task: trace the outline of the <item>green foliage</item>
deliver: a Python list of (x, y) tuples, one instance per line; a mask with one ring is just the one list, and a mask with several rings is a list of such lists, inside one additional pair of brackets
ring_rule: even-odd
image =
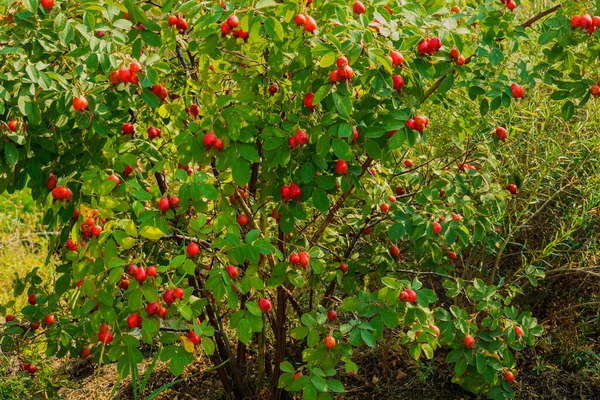
[[(568, 17), (581, 7), (570, 3), (543, 16), (534, 29), (496, 1), (488, 0), (453, 14), (441, 5), (434, 14), (419, 1), (370, 3), (365, 14), (355, 15), (344, 1), (327, 1), (306, 8), (318, 25), (315, 35), (296, 25), (294, 17), (306, 9), (300, 2), (259, 1), (208, 5), (191, 2), (100, 5), (62, 3), (47, 11), (31, 1), (6, 8), (0, 31), (4, 63), (0, 68), (0, 113), (8, 124), (2, 126), (0, 193), (30, 188), (33, 199), (45, 209), (44, 224), (60, 233), (50, 245), (60, 256), (56, 281), (44, 285), (35, 270), (15, 283), (14, 296), (36, 295), (36, 303), (14, 310), (18, 319), (5, 324), (0, 345), (7, 351), (38, 337), (31, 324), (52, 313), (58, 322), (42, 328), (47, 357), (77, 356), (89, 346), (97, 363), (116, 362), (120, 378), (137, 374), (142, 345), (156, 346), (173, 375), (181, 375), (196, 353), (204, 353), (225, 371), (224, 388), (243, 397), (268, 387), (303, 393), (305, 399), (328, 399), (344, 390), (338, 366), (355, 374), (354, 347), (374, 347), (391, 330), (413, 359), (431, 359), (440, 347), (450, 348), (445, 360), (455, 368), (454, 382), (495, 399), (515, 397), (502, 373), (516, 368), (514, 353), (533, 345), (543, 330), (531, 313), (518, 311), (512, 300), (522, 290), (500, 271), (501, 254), (518, 227), (500, 228), (518, 212), (520, 197), (504, 190), (509, 182), (523, 188), (524, 172), (503, 164), (524, 125), (511, 117), (525, 103), (511, 95), (511, 84), (520, 83), (529, 99), (541, 85), (552, 90), (549, 99), (560, 102), (561, 118), (568, 122), (591, 100), (590, 88), (595, 82), (584, 69), (598, 63), (598, 35), (571, 29)], [(231, 353), (235, 345), (258, 349), (258, 386), (250, 389)], [(347, 57), (353, 76), (331, 84), (328, 78), (342, 53)], [(284, 361), (287, 333), (302, 346), (302, 360)], [(444, 47), (431, 55), (418, 55), (417, 44), (436, 35)], [(142, 65), (133, 82), (112, 82), (117, 71), (131, 73), (134, 60)], [(273, 349), (273, 386), (265, 382), (264, 352)], [(239, 19), (239, 31), (223, 36), (219, 27), (234, 13)], [(185, 16), (190, 28), (178, 30), (167, 23), (167, 15)], [(392, 65), (387, 56), (392, 48), (404, 53), (404, 66)], [(339, 325), (326, 319), (333, 300), (338, 301)], [(453, 46), (468, 60), (460, 67), (448, 54)], [(462, 110), (454, 120), (444, 121), (443, 114), (458, 103)], [(533, 266), (523, 272), (532, 285), (542, 274)], [(391, 74), (401, 75), (406, 84), (400, 91), (393, 88)], [(508, 143), (492, 134), (501, 125), (509, 129)], [(348, 161), (348, 172), (342, 176), (334, 171), (337, 160)], [(301, 129), (307, 132), (307, 144), (289, 140)], [(185, 253), (191, 242), (199, 244), (200, 255)], [(128, 316), (140, 314), (142, 322), (128, 327)], [(326, 349), (323, 338), (332, 336), (338, 344)], [(260, 307), (261, 298), (274, 303), (273, 311)], [(476, 340), (472, 350), (463, 344), (467, 334)], [(134, 124), (134, 134), (124, 132), (125, 123)], [(403, 301), (409, 290), (416, 294), (414, 301)], [(88, 106), (78, 111), (80, 98), (86, 97)], [(398, 246), (401, 255), (390, 254), (391, 245)], [(172, 298), (175, 288), (184, 290), (179, 298)], [(159, 312), (149, 309), (157, 301)]]

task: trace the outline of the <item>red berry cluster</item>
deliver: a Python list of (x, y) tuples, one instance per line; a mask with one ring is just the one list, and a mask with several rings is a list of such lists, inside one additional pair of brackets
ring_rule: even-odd
[(185, 171), (189, 175), (191, 175), (193, 172), (192, 168), (190, 168), (190, 166), (186, 164), (187, 165), (183, 165), (180, 163), (178, 163), (178, 169), (181, 169)]
[(410, 289), (406, 289), (399, 294), (399, 300), (403, 302), (408, 302), (413, 303), (417, 301), (417, 293)]
[(308, 265), (310, 261), (310, 255), (306, 252), (301, 252), (297, 253), (294, 253), (290, 254), (289, 259), (290, 264), (294, 265), (294, 266), (298, 265), (304, 268), (306, 268)]
[(436, 37), (433, 37), (421, 42), (417, 45), (417, 49), (420, 54), (423, 55), (427, 54), (431, 55), (440, 50), (442, 46), (442, 43), (440, 39)]
[(53, 201), (62, 200), (70, 201), (71, 200), (73, 195), (72, 191), (64, 186), (56, 186), (56, 187), (52, 189), (52, 193)]
[(68, 239), (65, 244), (68, 251), (73, 251), (78, 252), (79, 249), (77, 244), (72, 240), (70, 239)]
[(303, 130), (299, 129), (294, 136), (293, 136), (288, 139), (288, 143), (291, 148), (304, 145), (308, 143), (308, 137), (307, 133)]
[(165, 317), (167, 313), (167, 309), (159, 304), (157, 300), (154, 302), (148, 303), (146, 307), (146, 312), (147, 312), (149, 316), (158, 315), (159, 318), (165, 318)]
[(294, 21), (298, 26), (302, 25), (305, 31), (311, 33), (312, 33), (316, 30), (317, 26), (316, 22), (313, 17), (312, 17), (307, 14), (299, 14), (295, 16)]
[(429, 121), (428, 117), (418, 115), (413, 118), (409, 119), (406, 123), (406, 127), (407, 127), (412, 130), (416, 130), (420, 132), (424, 132), (422, 131), (429, 125)]
[(345, 80), (349, 80), (353, 77), (354, 73), (352, 68), (348, 64), (348, 58), (342, 56), (337, 59), (336, 66), (337, 64), (337, 69), (330, 72), (329, 76), (332, 83), (335, 83), (343, 79)]
[(180, 201), (179, 197), (174, 196), (170, 196), (172, 197), (164, 197), (158, 200), (158, 206), (159, 210), (163, 213), (166, 213), (171, 207), (175, 207), (179, 205)]
[(112, 342), (113, 338), (113, 334), (109, 327), (107, 323), (102, 323), (100, 326), (98, 334), (98, 338), (101, 343), (108, 344)]
[(161, 130), (158, 128), (152, 127), (152, 126), (147, 129), (149, 139), (152, 140), (156, 138), (161, 136)]
[(452, 48), (451, 52), (450, 50), (450, 55), (454, 62), (459, 66), (461, 66), (465, 64), (465, 58), (463, 55), (459, 55), (459, 53), (457, 49), (456, 48)]
[(102, 231), (102, 227), (99, 227), (101, 226), (95, 224), (95, 222), (94, 218), (88, 218), (82, 223), (81, 228), (82, 235), (88, 238), (94, 237), (98, 237)]
[(183, 289), (179, 288), (172, 289), (174, 290), (169, 289), (164, 292), (163, 297), (164, 302), (169, 305), (173, 303), (175, 300), (182, 299), (184, 295), (184, 293)]
[(139, 79), (136, 74), (142, 70), (141, 66), (138, 62), (134, 61), (130, 65), (129, 67), (123, 67), (117, 71), (112, 72), (109, 78), (112, 84), (115, 85), (121, 82), (126, 83), (139, 84)]
[(183, 18), (175, 16), (171, 16), (168, 18), (168, 22), (170, 26), (176, 26), (177, 30), (181, 31), (183, 32), (187, 30), (189, 26), (187, 21)]
[(506, 6), (509, 10), (513, 11), (517, 6), (516, 2), (513, 0), (500, 0), (500, 2)]
[(168, 97), (168, 93), (167, 89), (160, 84), (156, 85), (151, 86), (151, 90), (159, 99), (164, 100)]
[(587, 33), (592, 34), (598, 26), (600, 28), (600, 16), (596, 16), (592, 17), (588, 14), (581, 16), (573, 16), (570, 21), (571, 25), (573, 29), (580, 28), (584, 29)]
[(235, 38), (240, 38), (247, 42), (249, 37), (249, 33), (244, 31), (241, 29), (236, 29), (239, 25), (239, 20), (237, 16), (231, 14), (226, 21), (221, 24), (220, 28), (223, 36), (227, 36), (231, 32)]
[(459, 170), (463, 172), (466, 170), (477, 170), (481, 168), (480, 166), (474, 166), (469, 163), (465, 162), (459, 165)]
[(296, 200), (300, 198), (302, 193), (300, 187), (294, 183), (291, 183), (289, 186), (285, 185), (280, 188), (280, 194), (282, 198), (284, 201), (288, 201), (292, 199)]
[(223, 141), (214, 134), (214, 132), (207, 132), (203, 139), (203, 143), (205, 147), (211, 149), (209, 148), (213, 147), (219, 151), (222, 151), (223, 147)]

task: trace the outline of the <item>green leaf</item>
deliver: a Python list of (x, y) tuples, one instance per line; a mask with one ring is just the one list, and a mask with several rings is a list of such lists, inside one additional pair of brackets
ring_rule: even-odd
[(159, 47), (162, 43), (160, 35), (156, 34), (156, 33), (149, 30), (144, 30), (141, 32), (141, 36), (144, 42), (151, 46), (155, 47)]
[(142, 100), (149, 106), (153, 108), (155, 108), (159, 106), (159, 100), (157, 96), (149, 90), (145, 88), (142, 92)]
[(270, 37), (276, 41), (281, 42), (284, 37), (284, 31), (282, 26), (279, 20), (278, 20), (273, 17), (269, 17), (264, 21), (264, 26), (267, 33)]
[(273, 0), (261, 0), (256, 4), (255, 8), (258, 9), (277, 6), (277, 3)]
[(164, 235), (163, 231), (159, 228), (154, 226), (147, 225), (147, 226), (142, 227), (140, 231), (140, 235), (145, 238), (153, 240), (158, 240)]
[(336, 379), (331, 379), (327, 381), (328, 388), (332, 391), (338, 393), (343, 393), (345, 390), (344, 386), (342, 382)]
[(347, 117), (351, 114), (352, 110), (352, 102), (351, 98), (347, 96), (343, 96), (336, 90), (333, 94), (333, 98), (335, 106), (341, 116)]
[(320, 188), (316, 188), (313, 190), (312, 197), (313, 204), (318, 211), (326, 212), (329, 208), (329, 200), (327, 195), (325, 191)]
[(238, 158), (234, 163), (232, 167), (232, 175), (235, 182), (238, 186), (245, 186), (249, 182), (250, 178), (250, 167), (248, 163), (242, 159)]
[(574, 103), (569, 100), (567, 101), (566, 101), (561, 110), (561, 114), (564, 121), (568, 121), (572, 118), (574, 114), (575, 108)]
[(19, 154), (18, 150), (15, 145), (9, 142), (8, 142), (4, 144), (5, 148), (5, 156), (7, 163), (10, 167), (14, 167), (17, 163), (19, 159)]
[(245, 144), (244, 144), (237, 146), (237, 150), (240, 155), (247, 160), (253, 162), (257, 162), (261, 160), (257, 151), (253, 146)]
[(344, 141), (344, 140), (336, 138), (332, 140), (332, 148), (335, 155), (339, 158), (346, 161), (350, 161), (351, 159), (351, 151), (348, 142)]
[(239, 323), (237, 327), (237, 332), (238, 338), (241, 342), (245, 344), (249, 343), (252, 338), (253, 331), (252, 328), (251, 323), (245, 318), (243, 318)]

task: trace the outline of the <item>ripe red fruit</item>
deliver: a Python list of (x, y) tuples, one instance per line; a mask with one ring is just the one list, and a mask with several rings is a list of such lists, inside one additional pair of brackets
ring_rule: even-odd
[(277, 87), (275, 84), (271, 84), (268, 89), (269, 93), (272, 95), (274, 95), (276, 93), (278, 88)]
[(502, 127), (498, 127), (495, 131), (496, 137), (501, 141), (505, 141), (505, 140), (507, 137), (508, 133), (506, 129)]
[(596, 85), (598, 84), (591, 86), (590, 91), (593, 96), (600, 96), (600, 85)]
[(522, 336), (524, 332), (522, 328), (518, 326), (515, 326), (514, 328), (515, 334), (519, 337), (521, 337)]
[(585, 29), (589, 28), (589, 27), (593, 26), (593, 21), (590, 15), (588, 14), (584, 14), (580, 19), (579, 26)]
[(291, 183), (289, 187), (290, 189), (289, 197), (292, 199), (297, 199), (302, 196), (300, 195), (302, 194), (301, 190), (295, 183)]
[(505, 371), (503, 375), (505, 381), (509, 383), (513, 383), (514, 381), (514, 374), (510, 371)]
[(40, 322), (38, 321), (32, 321), (34, 322), (30, 322), (30, 329), (34, 331), (38, 329), (39, 329), (40, 325)]
[(387, 213), (389, 211), (390, 207), (387, 203), (382, 203), (380, 206), (381, 211), (385, 213)]
[(169, 196), (169, 203), (171, 207), (176, 207), (180, 204), (180, 200), (179, 198), (175, 196), (171, 196), (170, 198)]
[(16, 132), (17, 126), (17, 122), (16, 120), (12, 120), (7, 123), (7, 125), (9, 130), (13, 132)]
[(239, 23), (239, 20), (237, 16), (234, 15), (230, 15), (227, 20), (227, 24), (232, 28), (234, 28), (238, 27)]
[(112, 342), (113, 338), (113, 334), (111, 331), (107, 330), (108, 331), (100, 331), (98, 334), (98, 338), (101, 343), (108, 344)]
[(177, 25), (178, 17), (174, 16), (170, 16), (168, 19), (168, 24), (171, 26)]
[(187, 337), (194, 345), (198, 345), (200, 343), (201, 339), (199, 335), (193, 331), (189, 331), (187, 335)]
[(140, 282), (138, 283), (142, 283), (147, 279), (147, 275), (145, 270), (143, 267), (139, 267), (136, 272), (135, 277), (136, 281)]
[(122, 130), (123, 134), (133, 134), (135, 129), (133, 124), (129, 123), (124, 123), (122, 126)]
[(510, 10), (512, 11), (513, 10), (517, 7), (516, 2), (515, 4), (514, 0), (510, 0), (506, 3), (506, 7)]
[(470, 335), (466, 335), (463, 341), (465, 347), (469, 349), (473, 348), (473, 347), (475, 343), (475, 339)]
[(280, 188), (280, 193), (281, 197), (285, 200), (289, 200), (290, 196), (290, 190), (289, 186), (285, 185)]
[(247, 216), (243, 214), (242, 214), (238, 216), (237, 219), (238, 224), (242, 226), (246, 226), (247, 225), (249, 221)]
[(175, 288), (173, 291), (173, 295), (176, 299), (180, 299), (183, 298), (184, 294), (184, 293), (183, 289), (179, 288)]
[(337, 67), (341, 69), (348, 65), (348, 59), (344, 56), (339, 56), (336, 62)]
[(89, 356), (91, 354), (91, 350), (90, 347), (87, 346), (83, 348), (81, 352), (81, 357), (85, 358)]
[(165, 308), (161, 306), (160, 306), (158, 311), (157, 314), (159, 318), (164, 319), (166, 317), (168, 310)]
[(359, 133), (356, 127), (353, 127), (353, 141), (356, 141), (358, 139), (359, 135)]
[(456, 48), (452, 48), (450, 52), (450, 56), (454, 59), (457, 59), (459, 57), (459, 53), (457, 49)]
[(294, 21), (297, 25), (304, 25), (306, 21), (306, 17), (303, 14), (299, 14), (295, 16)]
[(404, 61), (404, 57), (397, 51), (391, 51), (390, 54), (390, 56), (392, 60), (392, 66), (402, 65)]
[(310, 92), (306, 94), (306, 95), (304, 98), (304, 105), (311, 110), (317, 107), (316, 106), (315, 104), (314, 106), (312, 102), (314, 98), (314, 93)]
[(270, 301), (264, 298), (259, 300), (258, 304), (261, 310), (266, 313), (267, 312), (271, 309), (272, 306)]
[(359, 1), (356, 1), (353, 5), (353, 10), (355, 14), (359, 15), (364, 13), (366, 9), (363, 3)]
[(216, 150), (221, 151), (223, 148), (224, 143), (223, 143), (222, 139), (218, 138), (215, 139), (214, 147)]
[(293, 380), (294, 381), (295, 381), (304, 375), (303, 374), (302, 372), (298, 372), (294, 375)]
[(405, 291), (408, 295), (408, 302), (409, 302), (413, 303), (417, 301), (417, 293), (410, 289), (406, 289)]
[(454, 13), (460, 13), (460, 11), (461, 11), (459, 6), (455, 5), (453, 7), (452, 5), (451, 12)]
[(336, 173), (341, 175), (345, 175), (347, 173), (348, 169), (348, 165), (346, 161), (339, 159), (336, 162), (335, 169)]
[(600, 16), (596, 16), (592, 17), (592, 25), (595, 27), (600, 27)]
[(79, 97), (77, 97), (73, 98), (72, 103), (74, 110), (79, 112), (88, 108), (88, 103), (87, 99), (83, 96)]
[(312, 17), (307, 15), (304, 24), (303, 23), (304, 30), (310, 33), (312, 33), (316, 30), (317, 26), (316, 21)]
[(120, 81), (123, 82), (130, 82), (132, 77), (132, 72), (129, 68), (125, 67), (122, 67), (118, 72)]
[(459, 67), (460, 66), (464, 65), (466, 61), (464, 57), (464, 56), (461, 55), (456, 61), (456, 63)]
[(392, 245), (391, 247), (390, 245), (389, 251), (392, 257), (399, 257), (400, 255), (400, 250), (396, 245)]
[(456, 221), (460, 221), (462, 218), (459, 214), (452, 212), (452, 219)]
[(174, 293), (173, 295), (173, 290), (169, 289), (167, 289), (163, 294), (163, 301), (167, 304), (172, 304), (175, 300)]
[(336, 344), (336, 339), (331, 336), (329, 336), (325, 338), (324, 341), (325, 348), (330, 349), (332, 349)]
[(570, 21), (572, 28), (576, 28), (581, 26), (581, 17), (579, 16), (573, 16)]
[(291, 253), (289, 257), (289, 262), (292, 264), (298, 264), (300, 259), (299, 256), (299, 254), (295, 253)]
[(453, 261), (457, 259), (457, 254), (455, 252), (451, 251), (448, 252), (448, 256), (452, 261), (453, 259)]
[(8, 322), (16, 320), (16, 317), (15, 316), (11, 314), (7, 314), (5, 317), (5, 321)]
[(55, 323), (55, 317), (52, 315), (46, 315), (44, 319), (44, 324), (47, 326), (51, 325)]
[(511, 183), (512, 184), (507, 185), (507, 189), (510, 193), (514, 195), (516, 194), (518, 190), (516, 185)]
[(187, 21), (183, 18), (178, 18), (176, 25), (177, 29), (180, 31), (185, 31), (187, 30), (189, 26)]
[(228, 274), (231, 279), (236, 279), (239, 273), (237, 268), (235, 266), (231, 265), (229, 265), (226, 269), (227, 274)]
[(28, 297), (28, 303), (31, 305), (36, 305), (37, 301), (36, 296), (35, 294), (30, 294)]
[[(38, 371), (38, 367), (34, 365), (30, 364), (29, 369), (28, 367), (28, 372), (32, 374), (34, 374)], [(53, 0), (49, 0), (52, 1), (53, 3)]]
[(308, 266), (310, 259), (310, 257), (308, 253), (306, 252), (301, 252), (299, 253), (298, 254), (299, 260), (298, 262), (301, 266), (305, 268)]
[[(340, 75), (340, 70), (336, 70), (338, 69), (331, 71), (329, 75), (330, 82), (335, 83), (336, 83), (343, 78)], [(343, 71), (342, 72), (343, 74)]]
[(404, 162), (405, 167), (410, 168), (412, 168), (414, 165), (413, 161), (410, 159), (406, 159)]
[(510, 86), (511, 92), (513, 97), (517, 99), (519, 98), (523, 98), (524, 96), (524, 89), (519, 85), (515, 83), (514, 83)]
[(194, 242), (191, 242), (187, 247), (186, 251), (187, 251), (188, 256), (192, 257), (196, 257), (199, 253), (200, 249), (198, 245)]
[(442, 227), (440, 223), (436, 222), (434, 222), (433, 225), (433, 233), (437, 235), (442, 231)]
[(133, 264), (130, 264), (127, 269), (127, 273), (131, 276), (135, 276), (138, 270), (139, 269), (137, 265)]
[(333, 321), (337, 318), (337, 314), (336, 311), (332, 310), (331, 310), (327, 312), (327, 318), (329, 321)]
[(348, 271), (348, 264), (341, 262), (338, 268), (343, 274), (346, 274)]
[(53, 7), (54, 3), (54, 0), (41, 0), (40, 3), (40, 4), (44, 9), (49, 10)]
[(417, 51), (422, 55), (429, 53), (431, 51), (429, 43), (426, 41), (421, 41), (417, 46)]
[(103, 229), (100, 226), (96, 225), (92, 227), (91, 232), (94, 237), (99, 237)]
[(398, 91), (399, 91), (403, 88), (404, 84), (404, 82), (403, 78), (399, 75), (393, 75), (392, 78), (393, 88)]
[(157, 313), (159, 309), (159, 305), (158, 302), (154, 301), (156, 302), (148, 303), (146, 307), (146, 312), (151, 316)]
[(440, 330), (437, 326), (433, 324), (429, 324), (429, 328), (433, 330), (435, 333), (435, 335), (437, 338), (440, 334)]
[(51, 173), (50, 172), (48, 179), (47, 177), (46, 185), (49, 190), (53, 190), (55, 188), (58, 181), (55, 175)]
[(133, 313), (127, 317), (126, 321), (129, 328), (132, 329), (140, 325), (142, 321), (142, 319), (140, 315), (136, 313)]
[(212, 132), (207, 132), (203, 139), (203, 144), (208, 148), (212, 147), (215, 143), (216, 139), (216, 135)]
[(304, 145), (308, 143), (308, 137), (307, 133), (303, 130), (302, 131), (301, 129), (296, 132), (295, 137), (297, 144)]
[(150, 140), (160, 136), (160, 131), (159, 129), (154, 127), (150, 127), (149, 129), (148, 127), (148, 136)]
[(166, 197), (164, 197), (159, 200), (158, 205), (159, 210), (164, 213), (170, 209), (170, 203), (168, 198)]

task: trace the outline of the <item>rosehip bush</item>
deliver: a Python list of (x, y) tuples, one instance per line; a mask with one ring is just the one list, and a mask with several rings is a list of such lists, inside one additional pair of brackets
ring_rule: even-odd
[[(35, 270), (15, 282), (14, 295), (24, 300), (3, 305), (2, 350), (17, 351), (43, 341), (45, 351), (36, 358), (91, 356), (97, 363), (117, 362), (120, 377), (136, 374), (143, 345), (152, 346), (177, 376), (203, 352), (215, 364), (226, 393), (245, 399), (266, 391), (276, 400), (286, 391), (300, 392), (305, 399), (328, 399), (345, 390), (339, 375), (360, 372), (351, 357), (356, 347), (375, 347), (389, 334), (415, 358), (433, 358), (439, 349), (455, 370), (454, 383), (496, 399), (512, 397), (516, 354), (543, 332), (530, 312), (520, 312), (512, 302), (518, 291), (510, 289), (497, 263), (482, 269), (480, 259), (502, 250), (502, 225), (522, 189), (498, 165), (510, 142), (519, 140), (507, 117), (501, 127), (486, 118), (494, 111), (518, 108), (541, 83), (553, 90), (550, 99), (563, 102), (562, 116), (566, 121), (598, 91), (594, 73), (583, 76), (583, 65), (595, 64), (600, 47), (595, 23), (571, 26), (571, 17), (588, 13), (580, 3), (569, 2), (534, 12), (518, 2), (483, 1), (476, 7), (428, 10), (418, 2), (275, 1), (185, 2), (99, 4), (27, 0), (5, 6), (0, 24), (0, 105), (2, 145), (0, 192), (30, 188), (36, 201), (45, 208), (44, 225), (60, 233), (52, 243), (50, 260), (56, 260), (55, 280), (43, 282)], [(469, 126), (440, 119), (440, 110), (453, 109), (457, 97), (468, 98), (476, 107), (461, 112), (477, 116)], [(532, 58), (510, 59), (518, 48)], [(289, 356), (291, 346), (303, 349), (298, 358)], [(246, 353), (256, 354), (248, 367)]]

